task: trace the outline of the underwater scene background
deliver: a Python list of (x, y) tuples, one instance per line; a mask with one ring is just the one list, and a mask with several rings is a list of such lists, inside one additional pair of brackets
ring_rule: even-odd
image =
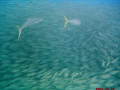
[[(85, 0), (78, 0), (74, 1), (70, 0), (66, 0), (62, 1), (62, 0), (57, 1), (51, 0), (5, 0), (0, 0), (0, 90), (96, 90), (96, 88), (115, 88), (115, 90), (120, 90), (120, 5), (119, 0), (108, 0), (110, 1), (99, 0), (103, 2), (97, 2), (94, 0), (92, 2)], [(22, 30), (20, 38), (18, 40), (18, 34), (19, 32), (16, 26), (17, 25), (21, 27), (24, 24), (28, 18), (42, 18), (43, 21), (27, 27)], [(75, 25), (68, 23), (64, 29), (65, 20), (64, 15), (69, 20), (76, 18), (81, 21), (81, 25)]]

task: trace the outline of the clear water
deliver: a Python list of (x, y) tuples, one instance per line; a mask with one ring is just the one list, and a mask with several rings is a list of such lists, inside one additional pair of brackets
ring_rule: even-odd
[[(116, 90), (120, 90), (120, 7), (119, 2), (114, 0), (112, 5), (112, 0), (108, 3), (104, 2), (105, 3), (97, 2), (93, 1), (93, 3), (85, 1), (77, 1), (75, 2), (71, 0), (61, 1), (45, 0), (47, 1), (37, 0), (18, 0), (20, 1), (14, 0), (1, 0), (0, 3), (0, 90), (96, 90), (96, 88), (101, 88), (112, 87)], [(17, 25), (21, 27), (28, 18), (43, 18), (42, 22), (32, 25), (22, 30), (20, 39), (18, 39), (18, 34), (19, 32), (16, 26)], [(76, 18), (81, 21), (81, 25), (77, 26), (76, 25), (72, 25), (68, 23), (64, 29), (63, 27), (66, 21), (65, 22), (64, 16), (70, 19)]]

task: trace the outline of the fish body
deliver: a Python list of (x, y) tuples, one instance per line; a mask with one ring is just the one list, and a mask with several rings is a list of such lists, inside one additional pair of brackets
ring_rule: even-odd
[(21, 29), (23, 29), (33, 24), (38, 23), (44, 19), (38, 18), (28, 18), (26, 22), (22, 25)]
[(105, 65), (105, 61), (103, 59), (102, 67), (106, 66)]
[(75, 25), (80, 25), (82, 23), (77, 19), (71, 19), (73, 20), (69, 20), (67, 21)]

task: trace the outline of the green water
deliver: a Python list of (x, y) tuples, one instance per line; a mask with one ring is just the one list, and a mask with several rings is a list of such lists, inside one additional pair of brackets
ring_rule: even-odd
[[(0, 90), (96, 90), (97, 87), (101, 88), (112, 87), (116, 90), (120, 90), (120, 10), (119, 5), (104, 5), (100, 4), (96, 5), (92, 5), (88, 3), (82, 2), (75, 2), (63, 1), (59, 2), (45, 1), (36, 0), (24, 1), (26, 0), (18, 1), (13, 0), (7, 1), (0, 1)], [(30, 26), (23, 29), (21, 35), (19, 40), (18, 35), (19, 31), (16, 25), (21, 26), (26, 22), (27, 18), (43, 18), (43, 21)], [(76, 18), (81, 21), (81, 25), (73, 25), (68, 23), (64, 29), (63, 27), (66, 21), (65, 21), (64, 17), (65, 15), (68, 19), (72, 19)]]

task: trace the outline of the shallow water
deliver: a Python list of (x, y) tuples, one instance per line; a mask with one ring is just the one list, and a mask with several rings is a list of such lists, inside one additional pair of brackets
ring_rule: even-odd
[[(104, 4), (93, 5), (87, 2), (83, 2), (61, 1), (62, 2), (44, 1), (37, 0), (35, 1), (31, 0), (27, 1), (23, 0), (19, 1), (12, 0), (8, 1), (7, 0), (3, 1), (0, 1), (0, 8), (1, 12), (0, 17), (0, 74), (0, 90), (96, 90), (98, 87), (102, 88), (111, 87), (115, 88), (115, 90), (119, 90), (120, 82), (120, 37), (120, 6), (115, 4), (114, 5)], [(34, 18), (38, 17), (43, 18), (42, 22), (32, 25), (24, 29), (19, 40), (17, 37), (19, 32), (15, 25), (23, 26), (21, 25), (28, 19), (26, 18)], [(71, 19), (76, 18), (81, 21), (81, 26), (72, 25), (68, 23), (64, 29), (63, 27), (66, 21), (65, 22), (64, 16)]]

